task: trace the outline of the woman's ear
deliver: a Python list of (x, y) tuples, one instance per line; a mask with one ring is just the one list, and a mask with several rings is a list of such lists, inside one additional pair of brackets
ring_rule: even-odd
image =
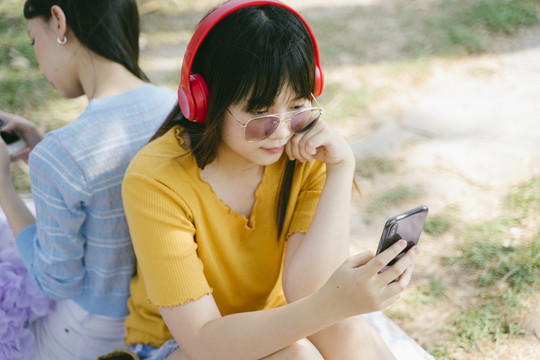
[(60, 40), (65, 39), (67, 35), (68, 31), (68, 27), (65, 14), (61, 8), (57, 5), (53, 5), (51, 8), (51, 20), (53, 23), (54, 30)]

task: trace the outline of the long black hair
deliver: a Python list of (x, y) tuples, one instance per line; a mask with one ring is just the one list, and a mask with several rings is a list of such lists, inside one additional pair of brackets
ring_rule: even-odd
[(51, 17), (51, 7), (55, 5), (59, 6), (65, 14), (67, 23), (79, 41), (88, 49), (105, 58), (121, 64), (133, 74), (144, 81), (149, 80), (138, 64), (139, 56), (139, 37), (140, 29), (138, 8), (135, 0), (26, 0), (24, 7), (24, 18), (31, 19), (38, 16), (42, 17), (45, 21), (49, 21)]
[[(247, 106), (244, 110), (249, 111), (272, 106), (283, 89), (289, 86), (299, 98), (311, 98), (315, 83), (315, 55), (312, 40), (304, 24), (296, 15), (281, 7), (267, 5), (239, 9), (217, 23), (207, 35), (198, 50), (193, 63), (192, 72), (202, 75), (208, 85), (209, 95), (206, 124), (192, 123), (183, 116), (177, 105), (153, 138), (159, 137), (175, 125), (180, 124), (189, 138), (190, 146), (198, 165), (201, 169), (214, 160), (222, 141), (221, 134), (226, 111), (230, 105), (246, 102)], [(282, 231), (296, 161), (288, 161), (282, 179), (277, 201), (276, 219), (279, 235)]]

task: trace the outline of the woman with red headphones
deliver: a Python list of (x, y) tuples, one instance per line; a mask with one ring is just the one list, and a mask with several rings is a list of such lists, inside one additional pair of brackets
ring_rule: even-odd
[(323, 78), (316, 41), (308, 25), (296, 11), (276, 0), (252, 1), (233, 0), (212, 11), (199, 25), (186, 51), (178, 94), (179, 103), (150, 143), (140, 151), (129, 167), (123, 185), (124, 205), (138, 262), (138, 271), (131, 284), (130, 315), (126, 321), (127, 345), (142, 359), (392, 359), (393, 355), (373, 328), (359, 315), (380, 310), (395, 302), (410, 280), (413, 260), (418, 251), (415, 247), (385, 272), (378, 272), (406, 246), (403, 240), (376, 257), (368, 251), (349, 257), (349, 211), (355, 161), (351, 148), (321, 117), (323, 110), (315, 98), (323, 91)]

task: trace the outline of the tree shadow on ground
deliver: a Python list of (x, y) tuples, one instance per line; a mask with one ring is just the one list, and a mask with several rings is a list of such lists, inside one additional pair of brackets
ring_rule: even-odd
[[(468, 0), (410, 1), (396, 0), (374, 1), (342, 1), (340, 5), (325, 4), (315, 1), (297, 0), (290, 2), (306, 19), (314, 31), (320, 48), (323, 65), (329, 69), (346, 65), (365, 65), (374, 63), (405, 62), (427, 57), (447, 57), (451, 58), (511, 52), (540, 45), (540, 29), (535, 0), (519, 0), (510, 2), (499, 0), (472, 1)], [(174, 57), (179, 64), (186, 46), (197, 23), (212, 5), (208, 0), (208, 8), (203, 7), (204, 2), (185, 10), (164, 12), (158, 9), (142, 16), (143, 31), (148, 37), (146, 53), (167, 58)]]

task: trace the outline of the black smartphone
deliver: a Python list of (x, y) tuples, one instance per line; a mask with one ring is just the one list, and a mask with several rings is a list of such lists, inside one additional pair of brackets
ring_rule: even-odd
[(17, 153), (23, 150), (26, 146), (26, 142), (14, 131), (5, 132), (1, 130), (5, 126), (5, 121), (0, 117), (0, 133), (1, 137), (7, 145), (9, 154), (12, 155)]
[(383, 230), (376, 254), (379, 254), (401, 239), (407, 240), (407, 247), (390, 262), (387, 266), (391, 266), (405, 254), (410, 249), (418, 243), (428, 212), (428, 206), (422, 205), (418, 207), (395, 216), (388, 219), (384, 226)]

